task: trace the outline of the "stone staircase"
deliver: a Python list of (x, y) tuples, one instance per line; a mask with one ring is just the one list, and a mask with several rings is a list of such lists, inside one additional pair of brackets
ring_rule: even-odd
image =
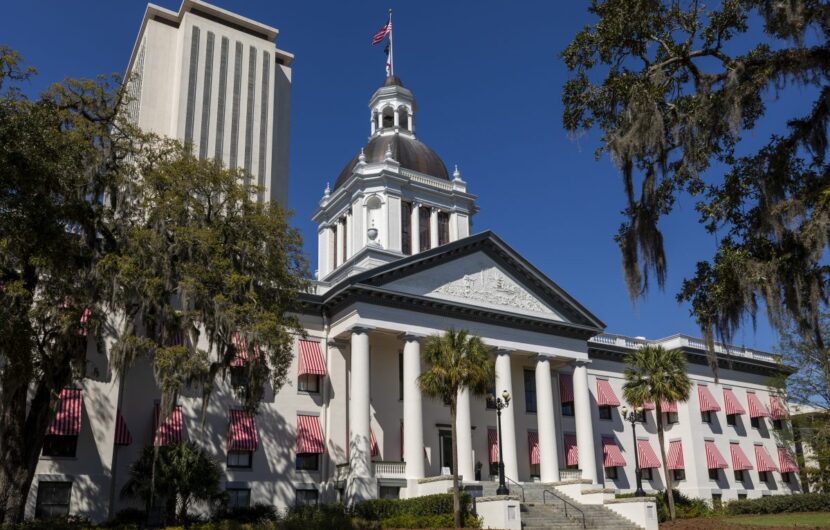
[[(641, 530), (639, 526), (602, 505), (581, 504), (557, 490), (553, 486), (533, 483), (522, 484), (524, 499), (521, 504), (522, 530), (583, 529), (583, 513), (585, 520), (585, 528), (603, 530)], [(497, 484), (484, 482), (482, 495), (489, 496), (495, 495)], [(522, 496), (522, 489), (511, 483), (509, 487), (511, 495)], [(545, 494), (544, 490), (554, 491), (558, 497), (554, 497), (550, 494)], [(567, 512), (563, 499), (568, 501)]]

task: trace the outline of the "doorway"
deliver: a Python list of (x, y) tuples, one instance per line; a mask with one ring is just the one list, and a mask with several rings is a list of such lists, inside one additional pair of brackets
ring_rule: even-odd
[(453, 467), (452, 435), (451, 430), (440, 430), (439, 433), (440, 464), (441, 474), (451, 474)]

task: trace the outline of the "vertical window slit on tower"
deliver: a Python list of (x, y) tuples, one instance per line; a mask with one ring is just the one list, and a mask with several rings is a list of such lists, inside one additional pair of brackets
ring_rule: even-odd
[(229, 41), (227, 37), (222, 37), (221, 41), (220, 58), (219, 83), (217, 98), (217, 109), (216, 132), (215, 151), (214, 158), (217, 162), (223, 160), (224, 139), (225, 107), (227, 84), (228, 57)]
[(253, 127), (254, 114), (255, 94), (256, 62), (257, 49), (250, 45), (249, 51), (248, 78), (246, 108), (245, 141), (245, 149), (244, 168), (249, 175), (245, 178), (250, 178), (250, 173), (252, 169)]
[(200, 143), (199, 158), (203, 159), (207, 158), (209, 131), (212, 82), (214, 46), (215, 35), (212, 31), (207, 33), (203, 92), (202, 111), (199, 145)]
[(243, 46), (241, 42), (235, 42), (234, 72), (234, 80), (232, 110), (231, 137), (229, 168), (237, 168), (239, 131), (239, 125), (241, 97), (241, 84), (242, 70)]
[(405, 255), (411, 255), (412, 251), (411, 228), (411, 223), (412, 203), (404, 201), (401, 204), (401, 237), (402, 253)]
[[(270, 75), (270, 54), (267, 52), (263, 52), (262, 69), (261, 97), (260, 112), (259, 139), (258, 184), (263, 189), (266, 181), (266, 172), (267, 150), (269, 99)], [(259, 192), (260, 202), (263, 198), (263, 191)]]
[(438, 212), (438, 244), (443, 245), (449, 243), (449, 214), (446, 212)]
[(188, 77), (188, 85), (186, 109), (185, 130), (184, 141), (186, 145), (192, 146), (193, 142), (193, 134), (195, 115), (195, 104), (199, 53), (200, 31), (199, 27), (194, 26), (192, 30), (190, 57)]
[(430, 219), (431, 213), (429, 208), (421, 207), (419, 210), (419, 240), (420, 242), (419, 247), (421, 251), (429, 250), (431, 248), (430, 233)]

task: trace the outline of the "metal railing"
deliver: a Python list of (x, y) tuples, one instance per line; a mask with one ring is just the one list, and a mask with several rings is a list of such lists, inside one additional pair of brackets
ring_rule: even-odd
[(513, 480), (506, 476), (505, 475), (505, 480), (509, 482), (518, 486), (521, 491), (522, 502), (524, 503), (525, 501), (525, 494), (524, 487), (519, 483)]
[(563, 502), (565, 516), (570, 517), (568, 513), (568, 506), (571, 506), (572, 510), (576, 510), (581, 516), (583, 529), (587, 528), (586, 525), (586, 518), (584, 512), (578, 507), (557, 494), (553, 491), (545, 489), (543, 492), (543, 504), (546, 504), (546, 498), (547, 494), (549, 494)]

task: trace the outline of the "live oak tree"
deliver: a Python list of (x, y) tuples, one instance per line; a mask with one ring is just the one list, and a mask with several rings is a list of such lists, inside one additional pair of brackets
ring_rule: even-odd
[(254, 410), (266, 384), (281, 385), (290, 359), (290, 334), (301, 330), (291, 314), (307, 278), (298, 233), (287, 224), (287, 213), (276, 204), (259, 204), (252, 200), (258, 190), (246, 187), (242, 172), (226, 170), (214, 162), (195, 160), (186, 147), (137, 131), (125, 118), (126, 91), (118, 79), (64, 81), (37, 98), (26, 98), (18, 87), (32, 75), (14, 51), (0, 47), (0, 463), (0, 524), (20, 521), (47, 429), (58, 407), (60, 390), (87, 377), (87, 346), (107, 355), (111, 365), (105, 377), (118, 377), (140, 356), (152, 363), (162, 395), (162, 417), (171, 411), (179, 390), (187, 384), (201, 389), (205, 399), (241, 349), (246, 355), (249, 384), (237, 390), (248, 408)]
[[(594, 0), (588, 10), (599, 19), (579, 32), (561, 55), (572, 74), (563, 89), (564, 127), (574, 133), (596, 129), (602, 133), (597, 155), (608, 152), (621, 171), (627, 202), (617, 240), (621, 250), (626, 281), (632, 299), (645, 294), (652, 280), (664, 287), (667, 262), (659, 222), (680, 201), (693, 201), (701, 224), (717, 241), (714, 255), (701, 257), (694, 276), (685, 281), (677, 299), (691, 303), (692, 311), (712, 350), (713, 336), (727, 341), (746, 316), (754, 320), (762, 302), (771, 323), (780, 331), (789, 325), (824, 349), (828, 340), (818, 321), (828, 298), (828, 265), (826, 260), (830, 222), (830, 170), (827, 159), (827, 127), (830, 116), (830, 50), (828, 46), (830, 3), (817, 0), (725, 0), (717, 2), (642, 0)], [(777, 94), (791, 88), (800, 103), (783, 110), (790, 115), (760, 146), (742, 141), (767, 113)]]
[(481, 338), (462, 330), (449, 329), (442, 334), (427, 337), (422, 357), (427, 367), (418, 379), (419, 387), (424, 394), (449, 404), (451, 421), (453, 464), (453, 503), (455, 527), (462, 528), (462, 518), (459, 486), (458, 481), (458, 455), (456, 422), (457, 412), (457, 397), (460, 390), (467, 389), (472, 396), (482, 396), (488, 392), (495, 379), (495, 369), (488, 350)]

